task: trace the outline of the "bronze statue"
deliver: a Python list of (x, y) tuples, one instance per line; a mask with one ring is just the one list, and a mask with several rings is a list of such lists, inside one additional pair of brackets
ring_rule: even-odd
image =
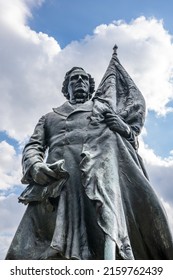
[(173, 259), (173, 245), (172, 238), (165, 213), (158, 198), (150, 185), (142, 160), (138, 154), (138, 142), (137, 138), (143, 126), (145, 117), (145, 102), (143, 96), (118, 60), (115, 46), (112, 58), (98, 89), (94, 95), (94, 79), (80, 67), (73, 67), (66, 75), (62, 90), (67, 99), (65, 103), (40, 119), (30, 139), (23, 152), (23, 177), (22, 182), (28, 185), (18, 200), (28, 205), (26, 211), (18, 228), (5, 259), (75, 259), (79, 260), (104, 259), (150, 260)]

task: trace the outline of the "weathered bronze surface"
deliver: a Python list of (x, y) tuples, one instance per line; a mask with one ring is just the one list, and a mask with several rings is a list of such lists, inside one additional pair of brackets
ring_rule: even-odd
[[(18, 200), (28, 205), (26, 211), (18, 228), (5, 259), (77, 259), (81, 260), (96, 259), (103, 259), (150, 260), (173, 259), (173, 243), (166, 216), (159, 199), (150, 185), (142, 160), (138, 154), (138, 142), (137, 138), (143, 126), (145, 117), (145, 102), (142, 95), (117, 58), (116, 46), (109, 65), (97, 91), (93, 97), (94, 79), (81, 68), (75, 67), (67, 73), (63, 85), (62, 91), (68, 100), (61, 106), (41, 117), (30, 139), (23, 152), (23, 175), (22, 182), (28, 185)], [(45, 162), (45, 154), (48, 148), (48, 155)]]

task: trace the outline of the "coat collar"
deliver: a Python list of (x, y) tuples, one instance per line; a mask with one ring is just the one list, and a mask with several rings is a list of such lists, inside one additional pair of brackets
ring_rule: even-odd
[(94, 101), (90, 100), (86, 102), (76, 107), (76, 106), (71, 104), (67, 101), (59, 107), (55, 108), (53, 108), (53, 111), (58, 114), (62, 115), (66, 117), (75, 112), (83, 111), (85, 112), (90, 111), (88, 112), (92, 111), (93, 106), (93, 102)]

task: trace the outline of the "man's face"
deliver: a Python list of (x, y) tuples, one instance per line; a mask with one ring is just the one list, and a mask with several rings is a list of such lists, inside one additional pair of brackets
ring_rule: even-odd
[(83, 103), (89, 99), (89, 88), (90, 86), (89, 81), (89, 77), (86, 72), (81, 69), (75, 69), (71, 74), (69, 78), (68, 91), (70, 99), (69, 97), (69, 99), (70, 103), (74, 104), (79, 103)]

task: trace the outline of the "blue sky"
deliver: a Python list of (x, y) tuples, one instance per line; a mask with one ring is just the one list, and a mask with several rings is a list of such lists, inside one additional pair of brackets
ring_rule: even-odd
[(123, 0), (119, 1), (115, 0), (109, 0), (105, 1), (95, 0), (82, 1), (78, 0), (71, 1), (67, 0), (62, 1), (52, 0), (47, 0), (41, 8), (33, 10), (33, 18), (29, 20), (29, 25), (35, 30), (44, 32), (57, 39), (62, 47), (74, 40), (82, 39), (87, 34), (92, 34), (93, 30), (96, 26), (104, 23), (107, 24), (115, 20), (123, 19), (128, 22), (138, 17), (143, 15), (147, 17), (155, 17), (159, 19), (164, 19), (165, 28), (171, 31), (172, 27), (172, 0), (165, 1), (151, 0), (140, 1), (138, 0)]
[(3, 258), (25, 209), (23, 205), (17, 203), (17, 197), (24, 187), (19, 183), (22, 175), (21, 162), (21, 152), (39, 118), (50, 110), (64, 102), (64, 98), (61, 93), (61, 86), (65, 74), (72, 66), (77, 65), (83, 67), (94, 76), (97, 87), (109, 62), (114, 44), (118, 45), (118, 54), (122, 63), (144, 95), (147, 106), (147, 112), (145, 126), (140, 137), (140, 147), (139, 152), (143, 158), (153, 186), (163, 203), (168, 214), (171, 227), (173, 232), (173, 193), (172, 189), (173, 175), (173, 48), (172, 38), (173, 34), (172, 15), (173, 1), (101, 0), (89, 1), (69, 0), (0, 0), (0, 37), (1, 41), (0, 50), (0, 86), (1, 94), (0, 113), (1, 117), (0, 126), (0, 152), (1, 156), (0, 167), (0, 218), (2, 222), (0, 226), (0, 259)]
[(147, 142), (151, 148), (153, 148), (156, 153), (157, 154), (163, 157), (164, 157), (168, 156), (173, 147), (173, 129), (171, 129), (171, 127), (173, 123), (173, 114), (171, 113), (164, 117), (158, 116), (152, 111), (151, 110), (148, 114), (145, 125), (146, 128), (148, 133), (147, 134), (144, 138), (145, 142)]

